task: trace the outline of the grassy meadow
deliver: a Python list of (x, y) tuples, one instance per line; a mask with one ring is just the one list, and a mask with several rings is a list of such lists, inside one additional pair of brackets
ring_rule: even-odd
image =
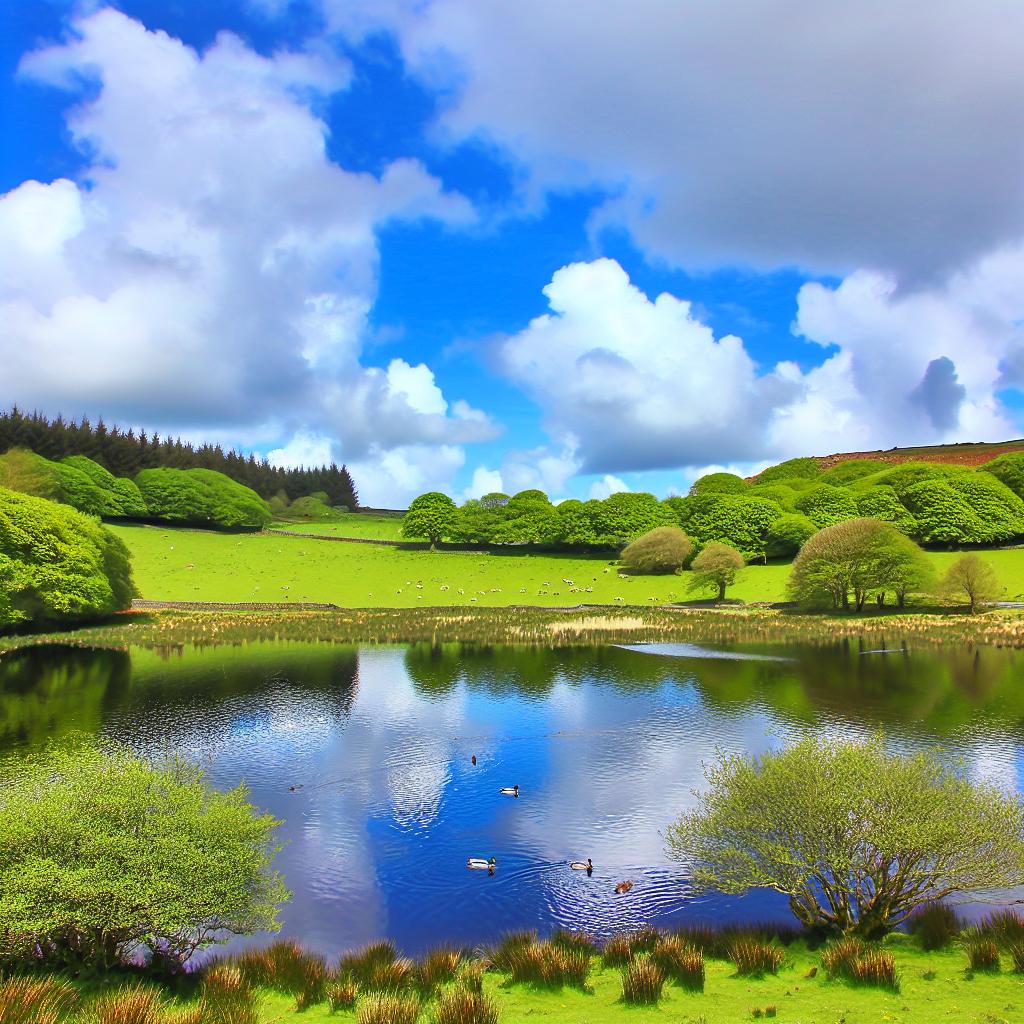
[(286, 522), (273, 523), (272, 528), (303, 534), (314, 534), (359, 539), (388, 540), (401, 540), (401, 516), (370, 513), (347, 513), (332, 521)]
[[(228, 534), (144, 526), (112, 525), (132, 552), (135, 579), (144, 598), (153, 600), (239, 602), (322, 602), (352, 608), (474, 607), (506, 607), (512, 605), (558, 607), (588, 604), (651, 606), (695, 599), (687, 590), (689, 576), (621, 576), (610, 554), (595, 556), (513, 550), (507, 553), (413, 550), (257, 534)], [(727, 596), (749, 602), (784, 601), (789, 563), (747, 566)], [(1010, 600), (1024, 595), (1024, 548), (982, 552), (995, 568)], [(958, 556), (955, 552), (931, 552), (928, 556), (939, 573)]]

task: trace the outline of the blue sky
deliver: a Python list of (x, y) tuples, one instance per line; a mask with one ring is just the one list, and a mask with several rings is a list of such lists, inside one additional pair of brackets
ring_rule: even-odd
[(603, 4), (438, 0), (65, 3), (46, 0), (4, 9), (0, 49), (0, 402), (93, 417), (255, 449), (280, 462), (346, 461), (368, 503), (398, 506), (423, 489), (442, 488), (458, 498), (540, 485), (555, 498), (600, 496), (621, 488), (679, 492), (708, 467), (748, 471), (791, 455), (1018, 436), (1024, 402), (1024, 142), (1018, 115), (1024, 92), (1024, 15), (1015, 4), (903, 4), (733, 0), (685, 7), (649, 0)]

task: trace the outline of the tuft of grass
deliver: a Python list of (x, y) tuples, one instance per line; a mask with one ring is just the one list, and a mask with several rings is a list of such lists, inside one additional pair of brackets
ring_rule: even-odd
[(378, 941), (367, 946), (359, 953), (345, 955), (340, 959), (336, 973), (338, 979), (352, 981), (362, 990), (367, 992), (396, 993), (410, 988), (417, 980), (417, 971), (412, 961), (406, 958), (400, 958), (394, 944), (388, 941)]
[(201, 998), (211, 1005), (239, 1002), (252, 1002), (254, 995), (253, 987), (236, 964), (225, 963), (213, 966), (204, 972), (201, 988)]
[(776, 974), (784, 959), (785, 953), (776, 946), (751, 938), (737, 939), (730, 948), (729, 957), (736, 966), (738, 974), (755, 976), (767, 973)]
[(246, 951), (235, 958), (234, 962), (248, 983), (254, 987), (263, 987), (295, 996), (297, 1002), (307, 1006), (322, 999), (323, 988), (329, 976), (325, 960), (319, 955), (305, 951), (298, 943), (292, 940), (279, 940), (261, 948)]
[(705, 966), (703, 952), (688, 945), (676, 935), (662, 938), (650, 955), (650, 961), (663, 971), (667, 977), (673, 980), (682, 987), (692, 991), (702, 991), (705, 983)]
[(652, 926), (645, 926), (629, 935), (634, 954), (641, 952), (651, 953), (664, 937), (660, 930)]
[(579, 988), (585, 988), (591, 965), (591, 955), (586, 949), (572, 949), (533, 941), (528, 944), (515, 944), (508, 947), (503, 955), (511, 980), (516, 983), (526, 983), (556, 988), (568, 985)]
[(706, 956), (720, 956), (718, 932), (708, 925), (685, 925), (675, 929), (672, 934), (687, 945), (700, 951)]
[(998, 945), (991, 939), (978, 938), (967, 943), (967, 951), (970, 971), (979, 972), (998, 972), (1001, 966)]
[(95, 999), (86, 1016), (87, 1024), (159, 1024), (165, 1005), (165, 999), (161, 992), (154, 988), (142, 985), (135, 985), (101, 994)]
[(497, 971), (512, 974), (513, 963), (521, 957), (523, 949), (537, 944), (537, 936), (535, 931), (519, 931), (509, 933), (503, 936), (496, 947), (491, 950), (489, 957), (491, 965)]
[(895, 991), (899, 991), (899, 980), (893, 955), (875, 948), (867, 951), (855, 960), (853, 967), (853, 980), (859, 984), (887, 988)]
[(863, 955), (865, 947), (863, 941), (856, 937), (848, 937), (835, 941), (826, 947), (821, 956), (822, 965), (829, 978), (843, 977), (849, 979), (853, 978), (855, 962)]
[(955, 937), (961, 932), (962, 924), (953, 907), (941, 901), (937, 901), (928, 904), (919, 909), (913, 914), (908, 923), (908, 930), (917, 937), (923, 950), (930, 951), (947, 948)]
[(630, 963), (634, 957), (634, 953), (630, 935), (614, 935), (605, 942), (602, 954), (602, 961), (606, 967), (622, 967)]
[(594, 938), (587, 933), (562, 929), (555, 929), (548, 942), (553, 946), (568, 949), (581, 950), (592, 956), (598, 952), (598, 946)]
[(646, 959), (634, 959), (622, 970), (622, 998), (625, 1003), (635, 1005), (653, 1005), (660, 1001), (666, 975), (657, 965)]
[(483, 979), (487, 964), (483, 961), (475, 960), (464, 962), (457, 977), (458, 984), (467, 991), (479, 994), (483, 993)]
[(349, 980), (336, 980), (328, 983), (325, 989), (325, 995), (328, 1006), (332, 1013), (337, 1011), (350, 1009), (354, 1007), (357, 995), (357, 987), (355, 983)]
[(55, 1024), (77, 1003), (77, 992), (68, 982), (51, 978), (14, 977), (0, 983), (0, 1024)]
[(1014, 973), (1024, 973), (1024, 942), (1010, 944), (1008, 951), (1012, 960)]
[(419, 988), (425, 993), (433, 993), (438, 987), (451, 981), (456, 975), (463, 958), (463, 952), (452, 947), (440, 947), (428, 952), (416, 967), (416, 981)]
[(356, 1024), (416, 1024), (421, 1011), (421, 1003), (417, 996), (389, 993), (371, 995), (359, 1001), (356, 1011)]
[(462, 989), (455, 989), (443, 993), (438, 1000), (434, 1013), (435, 1024), (498, 1024), (498, 1009), (494, 1002), (482, 994)]
[(1012, 944), (1024, 942), (1024, 919), (1013, 909), (1007, 909), (994, 912), (983, 920), (977, 930), (979, 934), (994, 941), (999, 945), (1008, 946)]

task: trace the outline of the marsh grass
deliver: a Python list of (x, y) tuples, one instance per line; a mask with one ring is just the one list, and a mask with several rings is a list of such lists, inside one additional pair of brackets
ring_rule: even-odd
[(655, 1005), (661, 998), (666, 976), (663, 970), (649, 960), (639, 958), (630, 961), (622, 971), (622, 998), (625, 1003), (635, 1005)]
[(598, 945), (594, 938), (587, 933), (562, 929), (556, 929), (551, 935), (548, 941), (552, 945), (557, 947), (584, 951), (589, 955), (595, 955), (598, 951)]
[(858, 984), (886, 988), (897, 992), (900, 986), (894, 958), (891, 953), (876, 949), (869, 949), (856, 959), (853, 965), (853, 980)]
[(167, 1001), (159, 989), (139, 984), (103, 993), (96, 997), (83, 1018), (87, 1024), (160, 1024)]
[(505, 934), (491, 950), (489, 954), (489, 961), (492, 968), (497, 971), (512, 974), (512, 964), (518, 961), (522, 954), (523, 949), (537, 944), (537, 934), (533, 931), (518, 931)]
[(498, 1024), (499, 1015), (497, 1005), (483, 994), (463, 989), (455, 989), (441, 993), (434, 1011), (435, 1024)]
[(479, 994), (483, 992), (484, 975), (487, 968), (487, 962), (480, 960), (464, 961), (456, 979), (458, 985), (467, 991)]
[(625, 966), (631, 962), (634, 956), (633, 946), (629, 935), (616, 935), (611, 937), (605, 942), (602, 953), (603, 964), (607, 967), (620, 967)]
[(433, 993), (437, 988), (449, 982), (456, 976), (463, 958), (463, 952), (453, 947), (440, 947), (428, 952), (416, 966), (415, 973), (417, 986), (425, 994)]
[(328, 982), (325, 990), (325, 997), (331, 1012), (350, 1009), (355, 1005), (358, 990), (356, 984), (350, 980), (335, 980)]
[(676, 982), (679, 986), (691, 991), (702, 991), (705, 983), (705, 966), (703, 953), (675, 936), (666, 936), (661, 939), (650, 955), (650, 961), (663, 971), (667, 977)]
[(28, 977), (14, 977), (0, 982), (0, 1024), (55, 1024), (77, 1004), (78, 994), (71, 984), (61, 979)]
[(999, 949), (994, 940), (983, 938), (973, 938), (966, 943), (966, 949), (969, 965), (969, 970), (973, 972), (998, 972), (1001, 968)]
[(279, 940), (259, 949), (249, 950), (238, 955), (233, 961), (247, 982), (254, 987), (263, 987), (315, 1001), (327, 979), (328, 973), (326, 963), (319, 955), (305, 951), (298, 943), (291, 940)]
[(927, 904), (916, 911), (908, 921), (908, 931), (917, 937), (923, 950), (930, 951), (947, 948), (962, 929), (962, 924), (953, 907), (946, 903), (939, 901)]
[(854, 965), (864, 952), (865, 948), (863, 941), (855, 936), (837, 940), (826, 947), (821, 955), (822, 966), (829, 978), (843, 977), (849, 979), (853, 977)]
[(416, 1024), (421, 1012), (421, 1002), (417, 996), (392, 993), (378, 993), (360, 998), (356, 1008), (356, 1024)]
[(505, 955), (511, 981), (555, 988), (565, 986), (585, 988), (591, 964), (591, 955), (586, 949), (571, 949), (534, 941), (527, 944), (516, 944), (510, 947)]
[(976, 934), (982, 937), (990, 939), (1002, 946), (1008, 946), (1012, 944), (1024, 942), (1024, 919), (1013, 909), (1007, 909), (997, 911), (986, 917), (976, 929)]
[(776, 974), (785, 957), (783, 950), (771, 944), (752, 938), (742, 938), (733, 942), (729, 951), (729, 957), (736, 967), (738, 974), (744, 976), (759, 976), (767, 973)]

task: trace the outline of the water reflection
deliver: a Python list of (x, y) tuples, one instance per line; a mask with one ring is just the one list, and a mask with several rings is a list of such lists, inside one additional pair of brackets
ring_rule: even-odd
[[(828, 735), (863, 735), (882, 727), (894, 745), (907, 750), (939, 744), (974, 777), (1019, 789), (1024, 728), (1024, 662), (1014, 652), (988, 649), (865, 655), (855, 643), (824, 649), (748, 647), (739, 652), (633, 650), (625, 648), (563, 649), (439, 646), (360, 649), (326, 645), (264, 644), (167, 652), (34, 649), (0, 658), (0, 757), (7, 759), (75, 729), (109, 735), (147, 752), (173, 747), (203, 761), (218, 786), (247, 782), (257, 803), (285, 821), (280, 865), (296, 896), (285, 912), (285, 933), (332, 954), (385, 933), (413, 952), (442, 939), (476, 944), (512, 927), (581, 927), (600, 933), (648, 921), (713, 920), (783, 914), (781, 900), (767, 893), (736, 899), (691, 896), (684, 866), (665, 860), (662, 833), (702, 781), (702, 765), (718, 748), (759, 753), (811, 728)], [(467, 856), (498, 857), (496, 876), (465, 870)], [(594, 876), (569, 870), (568, 861), (591, 857)], [(614, 884), (627, 877), (638, 883), (628, 896), (615, 896)], [(499, 796), (500, 786), (519, 784), (519, 800)]]

